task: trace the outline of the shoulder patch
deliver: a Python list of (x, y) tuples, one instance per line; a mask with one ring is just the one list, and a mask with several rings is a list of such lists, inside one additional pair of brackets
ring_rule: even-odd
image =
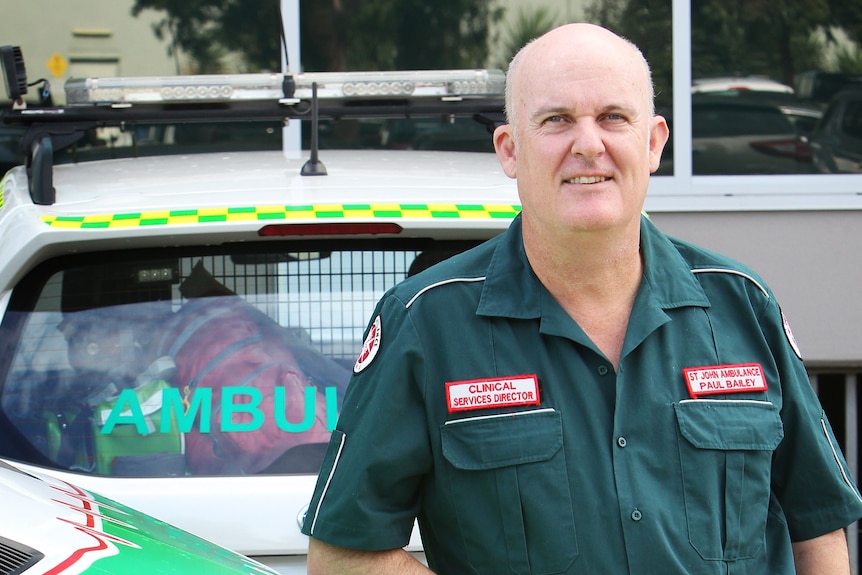
[(361, 351), (354, 366), (353, 370), (356, 375), (369, 366), (376, 356), (380, 348), (382, 337), (382, 327), (381, 316), (377, 315), (373, 321), (362, 347)]
[(799, 348), (791, 329), (791, 328), (788, 320), (782, 310), (781, 315), (783, 327), (785, 334), (792, 349), (799, 359), (803, 359)]

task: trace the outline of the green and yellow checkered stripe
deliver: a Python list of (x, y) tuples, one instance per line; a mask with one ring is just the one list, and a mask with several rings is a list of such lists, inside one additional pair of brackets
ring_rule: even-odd
[(216, 222), (321, 220), (327, 219), (514, 219), (521, 207), (513, 204), (311, 204), (294, 206), (269, 206), (195, 209), (72, 216), (43, 216), (42, 220), (50, 226), (58, 228), (92, 229), (197, 224)]

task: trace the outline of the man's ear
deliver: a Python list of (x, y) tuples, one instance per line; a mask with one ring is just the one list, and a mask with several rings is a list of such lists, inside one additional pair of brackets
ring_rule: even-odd
[(652, 118), (651, 124), (649, 144), (650, 173), (654, 173), (659, 167), (663, 150), (669, 138), (669, 128), (664, 117), (657, 115)]
[(511, 124), (505, 124), (496, 128), (493, 135), (493, 141), (496, 153), (505, 174), (511, 178), (516, 178), (516, 160), (514, 136)]

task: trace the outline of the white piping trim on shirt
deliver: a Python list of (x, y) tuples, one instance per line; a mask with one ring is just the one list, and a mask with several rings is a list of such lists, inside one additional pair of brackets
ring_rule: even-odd
[(331, 468), (316, 508), (313, 521), (312, 522), (310, 532), (313, 536), (315, 527), (322, 504), (331, 482), (342, 453), (346, 439), (346, 435), (342, 434), (341, 441)]
[(542, 409), (496, 414), (449, 420), (444, 423), (444, 426), (474, 421), (489, 420), (503, 418), (511, 418), (519, 416), (547, 413), (554, 413), (557, 411), (552, 408), (544, 408)]
[(690, 271), (695, 274), (700, 273), (724, 273), (736, 275), (743, 277), (754, 283), (763, 294), (769, 299), (769, 294), (765, 288), (753, 277), (749, 274), (737, 270), (726, 268), (695, 268)]
[(749, 404), (771, 406), (775, 406), (771, 401), (757, 400), (729, 400), (707, 399), (684, 399), (679, 402), (680, 404), (691, 403), (712, 403), (724, 405), (731, 404)]
[(862, 497), (855, 488), (852, 482), (849, 478), (841, 462), (837, 451), (828, 432), (824, 418), (821, 417), (820, 421), (822, 430), (831, 450), (836, 463), (841, 473), (843, 480), (858, 499), (862, 502)]
[(453, 278), (434, 283), (427, 286), (414, 295), (405, 305), (406, 308), (410, 308), (417, 299), (426, 292), (434, 288), (451, 283), (464, 282), (478, 282), (483, 281), (487, 278), (483, 275), (482, 277), (468, 278)]

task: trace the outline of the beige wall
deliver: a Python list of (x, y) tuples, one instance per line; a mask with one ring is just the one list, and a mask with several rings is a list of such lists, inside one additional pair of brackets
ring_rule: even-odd
[(773, 290), (792, 327), (806, 363), (815, 366), (862, 366), (862, 210), (842, 211), (786, 211), (650, 213), (651, 220), (665, 232), (733, 257), (748, 265), (760, 274)]
[[(137, 19), (131, 15), (132, 0), (28, 0), (19, 2), (5, 2), (0, 19), (0, 44), (21, 46), (30, 82), (45, 77), (51, 83), (57, 103), (62, 103), (62, 85), (69, 76), (93, 72), (120, 75), (173, 75), (177, 73), (176, 61), (167, 55), (166, 43), (156, 39), (151, 26), (160, 16), (152, 11), (145, 11)], [(66, 70), (58, 76), (48, 68), (49, 59), (57, 53), (67, 64)]]

